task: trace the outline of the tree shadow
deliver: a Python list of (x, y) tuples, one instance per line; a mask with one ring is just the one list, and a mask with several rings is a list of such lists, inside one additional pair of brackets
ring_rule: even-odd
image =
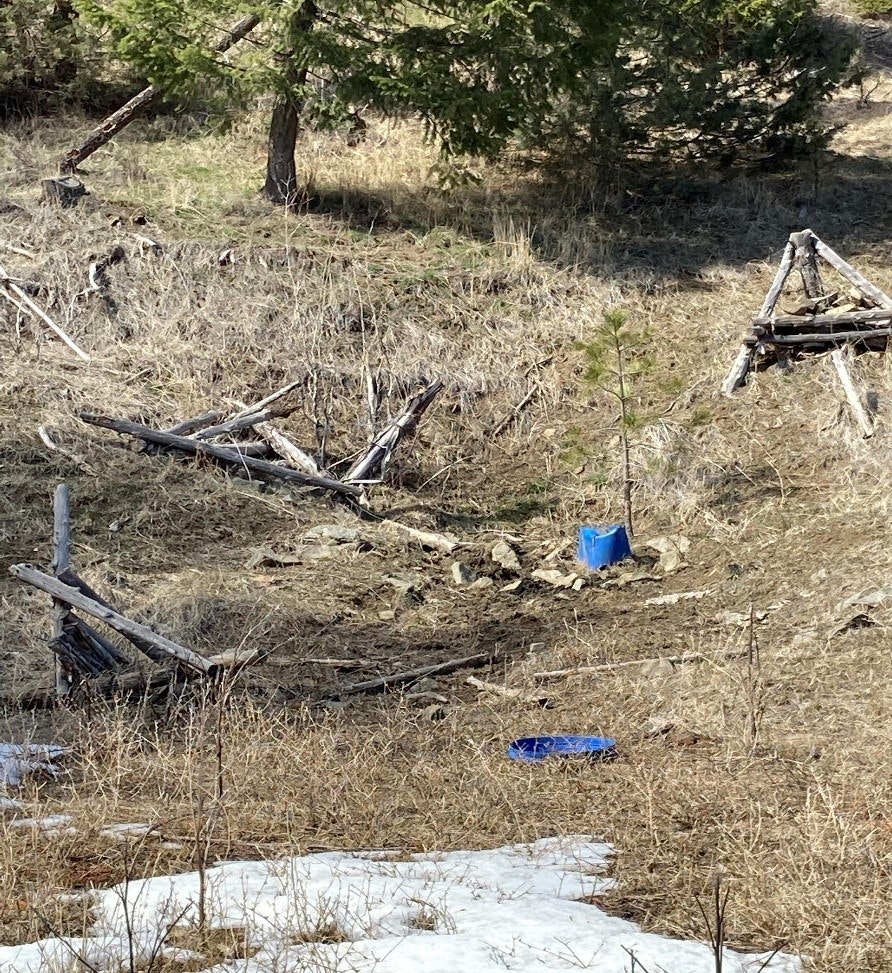
[(306, 212), (328, 216), (354, 230), (374, 235), (410, 232), (418, 236), (447, 230), (475, 244), (493, 245), (563, 269), (608, 276), (659, 290), (665, 283), (695, 289), (703, 286), (703, 272), (718, 265), (740, 267), (755, 261), (775, 258), (792, 232), (809, 227), (844, 255), (885, 244), (892, 228), (892, 163), (876, 157), (827, 152), (818, 161), (777, 173), (735, 172), (707, 174), (690, 171), (630, 171), (623, 187), (607, 193), (581, 176), (574, 180), (537, 173), (516, 173), (499, 188), (468, 186), (444, 195), (387, 183), (372, 193), (334, 186), (317, 190)]

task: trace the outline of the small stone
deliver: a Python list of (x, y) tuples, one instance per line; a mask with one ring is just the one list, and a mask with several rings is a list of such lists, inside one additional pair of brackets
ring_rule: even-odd
[(436, 680), (430, 677), (422, 677), (412, 684), (412, 691), (416, 694), (432, 692), (436, 691), (440, 687)]
[(422, 709), (419, 713), (419, 719), (431, 722), (439, 722), (445, 719), (447, 715), (447, 709), (441, 704), (435, 702)]
[(395, 610), (383, 610), (378, 613), (378, 618), (382, 621), (391, 621), (395, 620), (396, 614)]
[(483, 576), (476, 579), (470, 586), (471, 590), (485, 590), (494, 587), (494, 582), (492, 578), (488, 576)]
[(537, 569), (532, 572), (532, 577), (546, 582), (557, 588), (571, 588), (580, 576), (574, 573), (564, 575), (561, 571), (554, 569)]
[(456, 561), (451, 566), (451, 571), (453, 580), (456, 585), (468, 585), (474, 582), (476, 576), (473, 570), (464, 562)]
[(366, 542), (365, 538), (357, 528), (331, 524), (323, 524), (312, 528), (303, 535), (303, 540), (328, 542), (336, 544), (358, 544)]
[(521, 570), (521, 564), (518, 556), (513, 547), (504, 541), (499, 541), (492, 549), (490, 553), (493, 561), (501, 566), (503, 569), (516, 572)]
[(541, 641), (536, 641), (529, 644), (528, 652), (532, 655), (540, 653), (546, 649), (546, 643)]
[(523, 583), (523, 579), (519, 579), (506, 585), (499, 590), (502, 592), (506, 592), (508, 593), (515, 592), (521, 587)]
[(642, 677), (649, 679), (663, 679), (673, 675), (675, 671), (673, 664), (667, 658), (657, 658), (641, 666), (640, 670)]
[(892, 588), (886, 587), (881, 588), (869, 589), (852, 596), (844, 601), (841, 608), (857, 607), (878, 608), (886, 605), (892, 601)]

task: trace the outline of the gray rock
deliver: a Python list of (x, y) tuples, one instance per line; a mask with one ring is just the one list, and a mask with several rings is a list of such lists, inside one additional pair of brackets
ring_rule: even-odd
[(368, 543), (367, 538), (356, 527), (348, 527), (335, 524), (323, 524), (312, 528), (303, 535), (303, 540), (337, 544), (353, 544)]
[(453, 580), (456, 585), (468, 585), (473, 583), (476, 577), (475, 572), (464, 562), (456, 561), (451, 566), (451, 572)]
[(506, 570), (518, 572), (521, 570), (521, 564), (518, 556), (513, 547), (503, 540), (497, 543), (491, 550), (491, 559), (496, 563)]

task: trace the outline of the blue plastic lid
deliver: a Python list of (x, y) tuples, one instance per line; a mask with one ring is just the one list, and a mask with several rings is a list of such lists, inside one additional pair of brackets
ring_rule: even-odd
[(543, 736), (517, 739), (509, 745), (507, 753), (511, 759), (526, 762), (539, 762), (550, 756), (568, 756), (581, 755), (596, 759), (609, 759), (617, 757), (615, 739), (590, 736)]

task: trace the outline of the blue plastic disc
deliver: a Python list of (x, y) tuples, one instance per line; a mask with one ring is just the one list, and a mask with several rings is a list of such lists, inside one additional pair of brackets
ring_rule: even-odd
[(551, 756), (586, 756), (592, 759), (611, 759), (617, 756), (615, 739), (587, 736), (543, 736), (517, 739), (509, 745), (507, 753), (511, 759), (526, 762), (539, 762)]

